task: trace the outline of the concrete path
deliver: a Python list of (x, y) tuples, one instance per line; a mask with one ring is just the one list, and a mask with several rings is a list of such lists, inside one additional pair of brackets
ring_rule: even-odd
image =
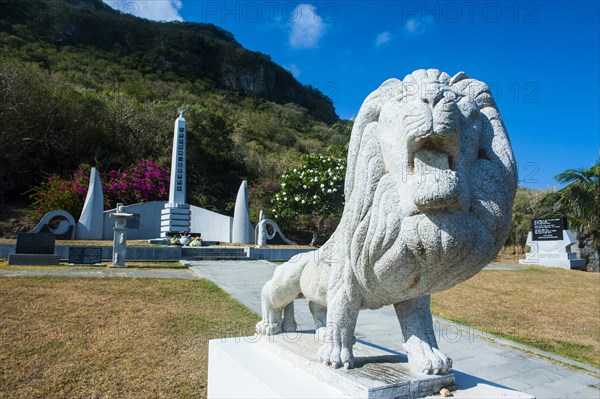
[(166, 278), (189, 279), (194, 279), (198, 278), (196, 274), (187, 269), (153, 269), (149, 270), (139, 269), (103, 269), (94, 270), (70, 270), (66, 269), (62, 270), (0, 270), (0, 277), (25, 276), (56, 276), (79, 277), (119, 277), (142, 278)]
[[(512, 348), (496, 344), (484, 339), (471, 328), (457, 329), (455, 324), (436, 318), (436, 335), (440, 348), (454, 360), (454, 370), (458, 389), (468, 389), (483, 383), (490, 385), (512, 389), (530, 394), (540, 398), (600, 398), (600, 379), (565, 367)], [(239, 301), (260, 314), (260, 292), (263, 285), (271, 276), (274, 270), (274, 264), (258, 261), (206, 261), (204, 262), (191, 262), (191, 269), (200, 276), (212, 281)], [(402, 337), (393, 307), (385, 307), (381, 309), (361, 311), (358, 321), (356, 331), (357, 338), (401, 352)], [(300, 328), (311, 329), (312, 321), (306, 300), (297, 300), (296, 305), (296, 318)]]
[(526, 270), (529, 268), (525, 266), (513, 265), (509, 264), (491, 263), (484, 268), (484, 270)]

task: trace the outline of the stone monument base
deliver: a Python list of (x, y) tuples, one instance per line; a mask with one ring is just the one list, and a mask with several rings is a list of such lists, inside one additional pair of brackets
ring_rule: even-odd
[[(209, 344), (209, 369), (208, 398), (250, 398), (285, 397), (322, 398), (332, 397), (341, 398), (418, 398), (438, 394), (442, 388), (452, 389), (454, 385), (454, 375), (429, 375), (413, 373), (408, 368), (407, 359), (405, 355), (358, 340), (354, 347), (355, 369), (334, 369), (317, 362), (317, 352), (321, 345), (317, 340), (315, 334), (298, 332), (278, 335), (273, 337), (260, 336), (211, 340)], [(231, 382), (231, 376), (236, 376), (235, 382)]]
[[(520, 259), (518, 263), (522, 264), (557, 267), (568, 269), (575, 269), (586, 270), (586, 260), (577, 258), (577, 253), (571, 251), (571, 247), (576, 241), (571, 231), (567, 229), (559, 230), (541, 229), (544, 231), (549, 231), (554, 234), (556, 239), (547, 240), (535, 240), (532, 231), (528, 233), (526, 245), (530, 247), (531, 251), (525, 254), (525, 259)], [(539, 219), (541, 222), (545, 219)], [(550, 221), (555, 219), (546, 219)]]
[(518, 260), (520, 264), (544, 266), (565, 268), (566, 269), (571, 269), (586, 270), (586, 263), (585, 259), (578, 259), (576, 253), (570, 252), (566, 252), (561, 254), (550, 254), (554, 256), (542, 256), (545, 254), (527, 253), (525, 254), (526, 258)]
[(60, 258), (59, 255), (51, 254), (13, 254), (8, 254), (8, 265), (24, 265), (47, 266), (52, 266), (59, 265)]
[(170, 239), (167, 237), (162, 237), (160, 238), (150, 239), (149, 238), (148, 243), (156, 245), (163, 245), (167, 246), (170, 245)]
[(184, 204), (167, 204), (164, 209), (161, 210), (161, 237), (166, 237), (168, 233), (189, 232), (191, 228), (191, 211), (188, 205)]

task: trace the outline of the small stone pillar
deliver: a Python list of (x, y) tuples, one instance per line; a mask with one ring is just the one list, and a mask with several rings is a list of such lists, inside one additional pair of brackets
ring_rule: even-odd
[(267, 243), (267, 234), (268, 234), (267, 230), (265, 217), (264, 212), (262, 209), (259, 214), (259, 222), (257, 226), (256, 248), (262, 248), (266, 247)]
[(126, 252), (127, 232), (126, 221), (134, 215), (132, 214), (123, 212), (124, 206), (122, 203), (118, 203), (115, 213), (110, 214), (111, 218), (115, 219), (113, 247), (112, 267), (116, 267), (121, 268), (126, 267), (125, 263), (126, 259)]

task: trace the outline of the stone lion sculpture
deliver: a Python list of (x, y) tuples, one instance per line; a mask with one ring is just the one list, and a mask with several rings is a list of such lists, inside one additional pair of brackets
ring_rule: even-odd
[(345, 184), (345, 206), (340, 224), (328, 242), (320, 249), (277, 267), (273, 277), (262, 289), (262, 321), (257, 324), (257, 333), (270, 335), (297, 329), (293, 313), (293, 299), (306, 297), (317, 328), (325, 327), (325, 340), (318, 354), (320, 361), (335, 367), (352, 368), (354, 363), (352, 348), (355, 341), (354, 332), (359, 309), (374, 309), (393, 304), (399, 320), (411, 369), (418, 372), (435, 374), (448, 372), (452, 366), (452, 360), (437, 348), (429, 305), (429, 294), (447, 289), (473, 276), (492, 260), (504, 243), (509, 231), (513, 201), (517, 184), (516, 164), (502, 119), (487, 85), (460, 72), (452, 77), (438, 69), (416, 70), (402, 80), (389, 79), (366, 98), (354, 123), (350, 143)]

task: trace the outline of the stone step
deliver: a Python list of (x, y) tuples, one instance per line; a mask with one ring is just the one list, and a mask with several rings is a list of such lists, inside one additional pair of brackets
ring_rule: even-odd
[(217, 251), (213, 250), (208, 251), (204, 250), (188, 250), (187, 248), (183, 248), (182, 252), (184, 256), (190, 254), (197, 254), (195, 255), (205, 254), (209, 255), (213, 254), (234, 255), (245, 256), (245, 253), (246, 254), (244, 250), (237, 251), (223, 250), (222, 251), (216, 250)]

